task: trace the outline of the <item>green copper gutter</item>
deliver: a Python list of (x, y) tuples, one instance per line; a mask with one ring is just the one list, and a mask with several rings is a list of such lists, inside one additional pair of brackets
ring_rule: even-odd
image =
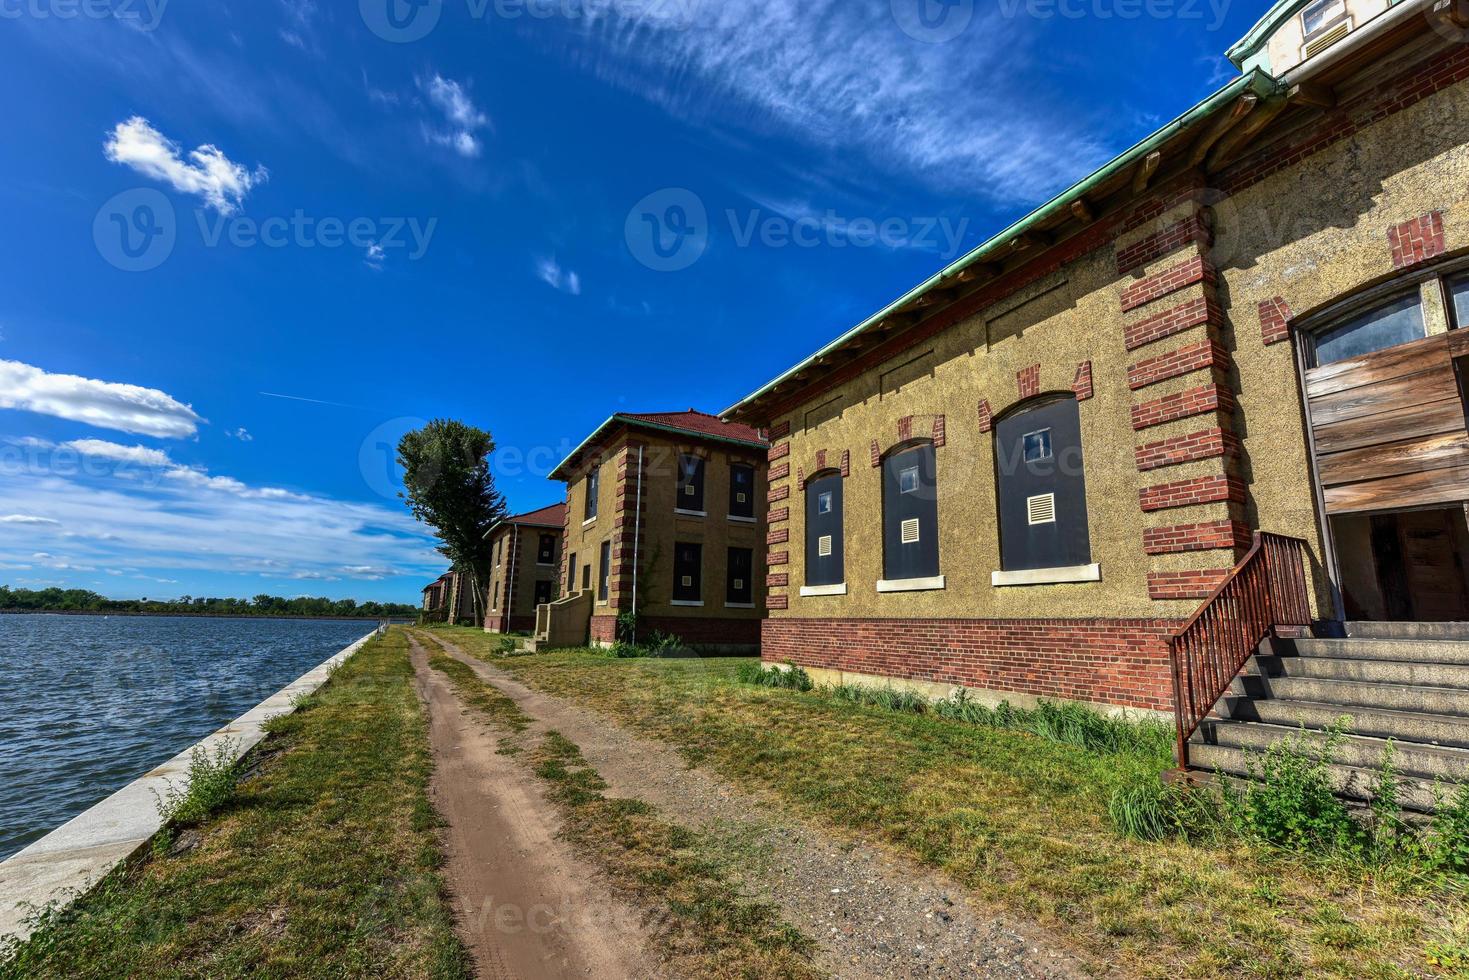
[(636, 418), (619, 413), (611, 416), (569, 454), (552, 472), (548, 478), (560, 481), (562, 471), (605, 431), (615, 424), (621, 423), (631, 427), (640, 428), (677, 435), (688, 438), (708, 440), (747, 447), (762, 449), (769, 448), (767, 443), (731, 437), (699, 432)]
[(721, 413), (721, 417), (727, 419), (818, 359), (839, 348), (927, 292), (980, 260), (998, 247), (1009, 242), (1058, 210), (1065, 208), (1099, 184), (1114, 176), (1185, 130), (1247, 93), (1253, 93), (1263, 98), (1278, 94), (1281, 89), (1280, 83), (1264, 71), (1252, 69), (1124, 152), (1094, 172), (978, 246), (964, 256), (761, 388)]

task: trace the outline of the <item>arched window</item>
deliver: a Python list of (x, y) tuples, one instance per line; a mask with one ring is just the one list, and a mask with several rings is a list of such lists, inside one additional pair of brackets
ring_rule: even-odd
[(806, 486), (805, 541), (805, 584), (803, 595), (830, 594), (844, 589), (845, 580), (844, 559), (844, 516), (843, 481), (840, 472), (833, 470), (821, 473), (808, 480)]
[(941, 588), (944, 584), (940, 575), (935, 449), (932, 443), (922, 443), (891, 453), (882, 463), (883, 506), (884, 580), (878, 584), (879, 591), (906, 591)]
[[(1043, 570), (1073, 570), (1091, 563), (1084, 465), (1078, 404), (1073, 394), (1038, 397), (1000, 419), (995, 428), (1001, 557), (1003, 573)], [(1074, 581), (1094, 577), (1075, 575), (1059, 579), (1037, 576), (1008, 579), (997, 573), (994, 584), (1035, 584), (1045, 581)]]

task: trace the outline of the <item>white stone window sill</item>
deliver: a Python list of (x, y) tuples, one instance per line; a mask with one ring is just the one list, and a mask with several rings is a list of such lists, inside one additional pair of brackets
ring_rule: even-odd
[(740, 603), (724, 602), (724, 608), (731, 609), (756, 609), (756, 603)]
[(890, 593), (944, 590), (946, 586), (946, 580), (944, 576), (938, 576), (899, 580), (882, 580), (877, 583), (877, 592), (882, 593)]
[(698, 511), (675, 508), (675, 514), (680, 516), (697, 517), (702, 518), (707, 516), (707, 511)]
[(733, 515), (728, 515), (728, 520), (732, 522), (750, 524), (754, 524), (758, 522), (758, 518)]
[(677, 607), (704, 607), (704, 601), (671, 600), (671, 605)]
[(605, 607), (610, 604), (610, 600), (598, 600), (595, 604), (599, 607)]
[(585, 528), (597, 522), (597, 517), (594, 516), (583, 521), (582, 523), (582, 527)]
[(996, 571), (992, 573), (992, 586), (997, 587), (1011, 587), (1058, 584), (1097, 582), (1101, 580), (1100, 564), (1095, 563), (1087, 565), (1015, 571)]
[(832, 596), (845, 595), (849, 592), (846, 583), (839, 584), (806, 586), (801, 586), (799, 594), (803, 597)]
[(552, 568), (557, 567), (557, 563), (553, 562), (541, 562), (537, 561), (537, 567), (546, 568)]

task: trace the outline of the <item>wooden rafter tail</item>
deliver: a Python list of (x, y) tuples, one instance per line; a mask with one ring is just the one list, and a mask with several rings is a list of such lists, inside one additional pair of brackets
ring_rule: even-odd
[(1287, 93), (1287, 100), (1291, 102), (1326, 109), (1334, 108), (1337, 103), (1337, 95), (1331, 86), (1323, 84), (1307, 82), (1302, 82), (1291, 86)]
[(1196, 140), (1190, 150), (1188, 161), (1189, 167), (1196, 167), (1203, 162), (1214, 145), (1256, 108), (1260, 99), (1255, 93), (1247, 93), (1234, 102), (1229, 111), (1218, 116)]
[(1158, 170), (1162, 160), (1162, 153), (1157, 149), (1148, 154), (1139, 164), (1134, 174), (1132, 182), (1132, 189), (1134, 193), (1141, 193), (1145, 191)]
[(1250, 115), (1243, 124), (1235, 128), (1209, 152), (1205, 165), (1206, 170), (1213, 171), (1218, 169), (1232, 156), (1237, 155), (1245, 150), (1256, 135), (1289, 105), (1289, 99), (1282, 97), (1267, 102)]
[(1069, 208), (1072, 215), (1079, 221), (1085, 224), (1090, 224), (1096, 220), (1096, 212), (1084, 196), (1071, 202)]

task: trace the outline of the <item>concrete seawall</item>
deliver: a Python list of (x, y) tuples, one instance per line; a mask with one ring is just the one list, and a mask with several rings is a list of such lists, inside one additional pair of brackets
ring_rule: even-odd
[(221, 744), (230, 743), (237, 759), (265, 738), (264, 725), (270, 719), (292, 713), (295, 699), (320, 689), (333, 669), (357, 652), (376, 632), (360, 639), (236, 719), (1, 863), (0, 868), (0, 936), (28, 937), (31, 928), (24, 921), (30, 909), (56, 902), (67, 904), (87, 893), (117, 866), (145, 846), (162, 825), (156, 802), (169, 786), (187, 787), (190, 754), (199, 747), (213, 755)]

